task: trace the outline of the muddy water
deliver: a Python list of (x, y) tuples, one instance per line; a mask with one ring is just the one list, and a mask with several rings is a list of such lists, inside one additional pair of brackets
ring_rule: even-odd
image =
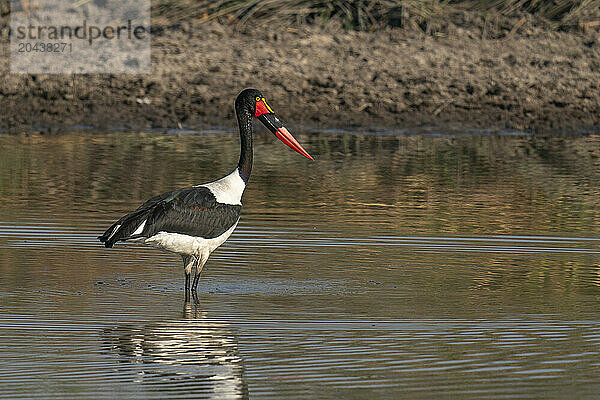
[(257, 137), (255, 169), (245, 196), (243, 217), (234, 236), (211, 256), (200, 283), (198, 305), (183, 302), (183, 275), (179, 257), (133, 244), (105, 250), (95, 238), (115, 219), (153, 194), (218, 178), (231, 170), (238, 153), (235, 134), (151, 135), (112, 133), (42, 137), (0, 137), (0, 398), (126, 398), (139, 399), (180, 398), (424, 398), (595, 398), (600, 389), (600, 211), (598, 206), (600, 175), (600, 136), (531, 138), (524, 136), (406, 137), (363, 135), (310, 134), (300, 137), (317, 160), (311, 164), (264, 134)]

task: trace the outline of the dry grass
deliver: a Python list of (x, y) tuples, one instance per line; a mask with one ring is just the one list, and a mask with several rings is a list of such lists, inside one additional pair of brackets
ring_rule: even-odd
[(440, 14), (446, 3), (438, 0), (412, 1), (385, 0), (349, 1), (279, 0), (204, 1), (182, 0), (161, 0), (154, 9), (157, 16), (163, 16), (172, 21), (193, 17), (201, 21), (218, 20), (223, 23), (244, 25), (248, 23), (288, 25), (315, 24), (324, 24), (333, 21), (340, 22), (346, 29), (373, 30), (389, 25), (396, 26), (403, 26), (407, 23), (421, 22), (433, 18), (436, 14)]
[(191, 18), (201, 21), (217, 20), (223, 23), (240, 25), (255, 24), (259, 25), (270, 24), (284, 25), (323, 24), (338, 21), (345, 29), (374, 30), (387, 26), (394, 26), (411, 29), (427, 30), (427, 26), (449, 19), (458, 12), (474, 12), (484, 14), (486, 18), (490, 15), (510, 16), (528, 14), (548, 21), (550, 26), (556, 29), (562, 28), (596, 26), (600, 18), (600, 0), (494, 0), (490, 1), (478, 0), (345, 0), (329, 1), (307, 0), (222, 0), (215, 1), (174, 0), (159, 0), (154, 6), (154, 16), (170, 23), (174, 23)]

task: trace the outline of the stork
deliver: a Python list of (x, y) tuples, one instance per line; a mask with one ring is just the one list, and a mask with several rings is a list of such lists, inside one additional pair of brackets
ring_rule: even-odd
[(123, 216), (106, 230), (98, 239), (108, 248), (120, 241), (138, 242), (181, 255), (183, 260), (185, 276), (185, 293), (187, 298), (190, 291), (190, 280), (193, 271), (194, 275), (191, 292), (195, 295), (202, 270), (211, 253), (228, 239), (237, 226), (240, 218), (242, 206), (241, 199), (251, 173), (253, 161), (253, 129), (252, 118), (256, 117), (282, 142), (308, 159), (313, 160), (310, 154), (304, 149), (284, 126), (268, 104), (261, 92), (255, 89), (244, 89), (235, 100), (235, 109), (239, 127), (241, 151), (237, 168), (226, 176), (216, 181), (175, 190), (152, 197), (132, 212)]

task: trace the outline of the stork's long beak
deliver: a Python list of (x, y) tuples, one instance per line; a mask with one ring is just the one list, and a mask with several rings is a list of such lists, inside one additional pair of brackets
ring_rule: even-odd
[[(314, 160), (312, 156), (305, 150), (285, 127), (276, 115), (272, 112), (264, 99), (257, 104), (257, 109), (256, 113), (258, 118), (265, 126), (268, 129), (279, 139), (288, 146), (310, 160)], [(264, 108), (259, 106), (260, 102), (264, 104)], [(259, 113), (263, 110), (267, 112)]]

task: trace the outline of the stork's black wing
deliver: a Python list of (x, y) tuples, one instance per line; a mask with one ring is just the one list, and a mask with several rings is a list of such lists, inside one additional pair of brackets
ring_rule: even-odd
[[(143, 237), (150, 237), (160, 232), (178, 233), (205, 238), (214, 238), (219, 236), (230, 228), (238, 221), (241, 211), (241, 205), (232, 205), (219, 203), (211, 191), (205, 187), (192, 187), (162, 194), (151, 198), (133, 212), (123, 217), (109, 228), (99, 239), (104, 242), (106, 247), (111, 247), (117, 241)], [(141, 233), (134, 235), (133, 234), (145, 220), (145, 224)]]
[(161, 201), (153, 207), (142, 233), (142, 236), (149, 237), (161, 231), (184, 234), (204, 238), (213, 238), (219, 236), (233, 226), (239, 218), (241, 211), (241, 205), (233, 205), (218, 203), (215, 197), (209, 189), (204, 187), (184, 189), (169, 201)]

